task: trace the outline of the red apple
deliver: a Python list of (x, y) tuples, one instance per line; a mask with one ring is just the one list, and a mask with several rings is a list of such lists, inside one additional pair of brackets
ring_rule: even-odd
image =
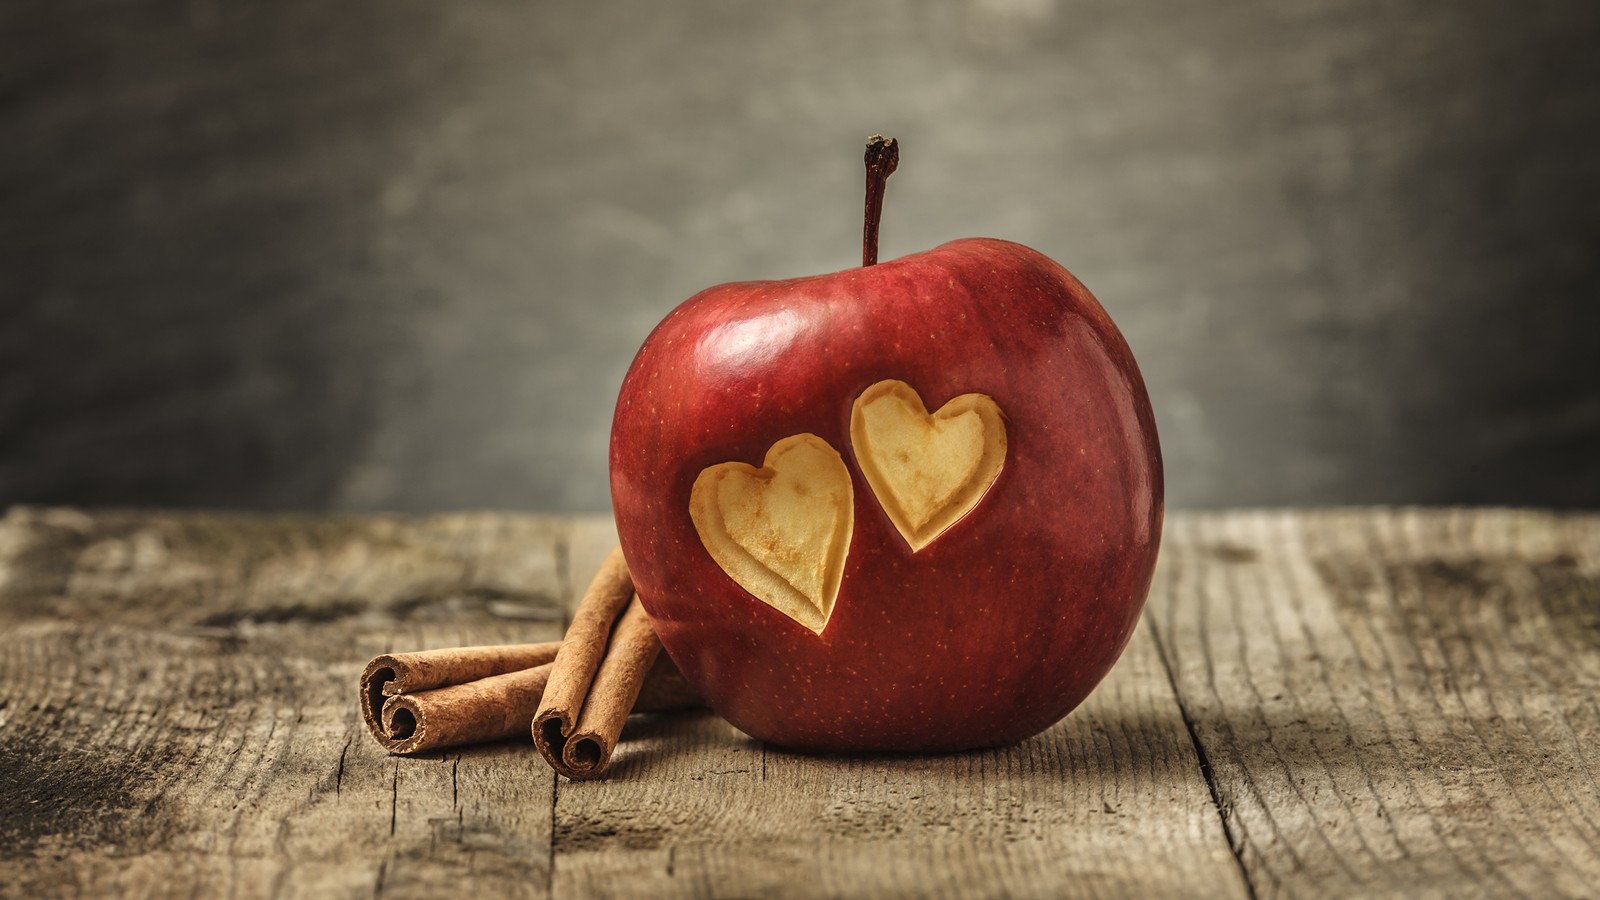
[(1162, 469), (1154, 419), (1134, 357), (1106, 312), (1078, 279), (1039, 252), (1000, 240), (965, 239), (886, 263), (816, 277), (719, 285), (698, 293), (669, 314), (647, 339), (623, 383), (611, 437), (611, 488), (619, 536), (639, 594), (668, 653), (716, 711), (753, 737), (788, 747), (835, 751), (946, 751), (1010, 742), (1044, 730), (1079, 704), (1112, 667), (1134, 629), (1149, 587), (1162, 527)]

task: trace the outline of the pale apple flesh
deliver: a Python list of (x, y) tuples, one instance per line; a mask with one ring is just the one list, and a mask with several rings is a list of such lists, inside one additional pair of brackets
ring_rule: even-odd
[(729, 577), (747, 591), (816, 633), (824, 630), (835, 603), (853, 524), (852, 490), (849, 472), (837, 451), (816, 435), (803, 434), (781, 439), (766, 453), (761, 469), (735, 461), (708, 467), (697, 477), (690, 494), (689, 512), (706, 550)]
[(899, 380), (886, 380), (869, 387), (853, 404), (850, 433), (857, 461), (881, 506), (914, 552), (920, 550), (971, 511), (998, 476), (1005, 459), (1006, 443), (1003, 415), (991, 397), (967, 393), (952, 399), (931, 416), (913, 386)]
[[(853, 523), (851, 475), (836, 450), (814, 434), (786, 436), (767, 451), (761, 469), (735, 460), (702, 469), (690, 492), (689, 514), (707, 551), (733, 582), (819, 635), (824, 630), (835, 603)], [(921, 549), (973, 508), (998, 475), (1006, 451), (1003, 419), (992, 399), (979, 394), (961, 395), (930, 416), (915, 390), (903, 381), (887, 380), (869, 387), (852, 405), (851, 439), (862, 470), (876, 497), (913, 551)]]

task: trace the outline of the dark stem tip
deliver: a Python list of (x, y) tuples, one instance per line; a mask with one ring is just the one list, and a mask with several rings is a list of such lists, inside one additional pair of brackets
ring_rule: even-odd
[(876, 167), (882, 169), (882, 177), (886, 178), (896, 170), (899, 157), (898, 141), (891, 137), (875, 134), (868, 138), (865, 153), (865, 163), (869, 169)]
[(868, 138), (864, 158), (866, 169), (866, 193), (863, 238), (863, 266), (871, 266), (877, 263), (879, 225), (881, 218), (883, 200), (887, 179), (898, 167), (899, 152), (897, 139), (874, 135)]

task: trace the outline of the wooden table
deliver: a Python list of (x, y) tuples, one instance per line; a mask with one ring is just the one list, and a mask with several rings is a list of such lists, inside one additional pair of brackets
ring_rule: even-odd
[(361, 728), (354, 684), (362, 663), (384, 650), (557, 638), (572, 597), (613, 540), (607, 520), (480, 514), (408, 518), (178, 514), (21, 508), (0, 521), (0, 889), (13, 894), (420, 896), (830, 896), (1595, 896), (1600, 890), (1600, 516), (1504, 511), (1231, 512), (1171, 515), (1147, 615), (1117, 669), (1081, 709), (1041, 736), (1001, 750), (937, 757), (834, 758), (791, 754), (747, 739), (709, 713), (632, 721), (608, 782), (559, 782), (523, 741), (417, 758), (387, 757)]

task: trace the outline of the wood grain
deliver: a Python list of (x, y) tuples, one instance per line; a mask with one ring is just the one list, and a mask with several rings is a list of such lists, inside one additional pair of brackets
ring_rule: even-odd
[(744, 737), (715, 717), (634, 722), (613, 760), (613, 778), (602, 783), (561, 783), (556, 806), (556, 896), (751, 897), (940, 897), (1194, 896), (1199, 884), (1208, 896), (1245, 897), (1248, 892), (1226, 842), (1154, 647), (1141, 631), (1114, 674), (1078, 713), (1036, 738), (999, 750), (931, 757), (833, 757), (789, 754)]
[[(1032, 740), (998, 750), (930, 757), (846, 757), (791, 754), (750, 739), (712, 715), (633, 719), (613, 759), (612, 777), (601, 783), (559, 783), (555, 811), (554, 896), (789, 897), (1194, 896), (1197, 883), (1211, 896), (1244, 897), (1247, 891), (1226, 842), (1164, 670), (1152, 643), (1140, 632), (1110, 678), (1078, 713)], [(577, 526), (586, 566), (616, 542), (610, 522), (590, 519)]]
[(388, 756), (362, 731), (353, 691), (360, 665), (380, 651), (555, 638), (578, 590), (615, 540), (608, 520), (481, 514), (415, 518), (240, 515), (15, 508), (0, 522), (0, 893), (19, 896), (430, 896), (463, 891), (530, 897), (1041, 896), (1590, 896), (1600, 870), (1600, 517), (1505, 511), (1222, 512), (1172, 515), (1148, 614), (1119, 666), (1081, 709), (1039, 737), (999, 750), (937, 757), (831, 757), (788, 754), (746, 738), (710, 713), (630, 719), (607, 782), (559, 784), (524, 740), (405, 760)]
[(1185, 709), (1211, 769), (1230, 835), (1260, 896), (1592, 896), (1600, 875), (1600, 589), (1600, 518), (1502, 511), (1434, 512), (1412, 510), (1174, 516), (1146, 623), (1154, 624)]
[(361, 664), (381, 651), (558, 638), (564, 574), (557, 551), (564, 526), (552, 520), (453, 516), (416, 520), (12, 511), (0, 528), (0, 797), (0, 884), (22, 895), (440, 895), (464, 879), (500, 896), (544, 895), (553, 777), (514, 742), (412, 761), (388, 757), (365, 733), (352, 699)]

